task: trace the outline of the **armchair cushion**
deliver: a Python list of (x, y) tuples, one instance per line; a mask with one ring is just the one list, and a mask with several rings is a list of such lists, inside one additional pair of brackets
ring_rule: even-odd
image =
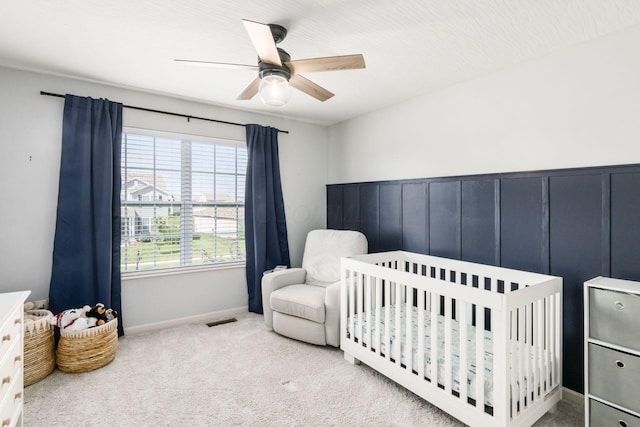
[(325, 288), (311, 285), (300, 284), (283, 287), (271, 293), (270, 299), (270, 303), (272, 310), (297, 317), (307, 319), (319, 323), (325, 323)]
[(309, 232), (306, 240), (302, 264), (302, 268), (306, 270), (307, 275), (306, 279), (306, 283), (326, 286), (340, 280), (341, 257), (345, 257), (362, 254), (367, 252), (367, 241), (365, 236), (361, 233), (355, 231), (337, 230), (314, 230)]

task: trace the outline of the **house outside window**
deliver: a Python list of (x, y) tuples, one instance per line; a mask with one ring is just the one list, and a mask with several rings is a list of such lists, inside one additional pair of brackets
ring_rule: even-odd
[(247, 158), (247, 151), (244, 142), (125, 128), (122, 141), (121, 198), (121, 269), (122, 273), (138, 271), (198, 267), (241, 262), (245, 261), (244, 228), (244, 194)]

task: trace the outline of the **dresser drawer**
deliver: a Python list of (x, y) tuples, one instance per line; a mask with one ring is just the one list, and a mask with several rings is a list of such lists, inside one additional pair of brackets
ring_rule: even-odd
[(23, 385), (22, 387), (23, 380), (22, 371), (19, 371), (19, 375), (15, 378), (6, 394), (0, 400), (0, 427), (15, 426), (22, 412), (23, 402)]
[(0, 396), (4, 396), (5, 392), (16, 382), (19, 375), (22, 370), (23, 365), (22, 360), (22, 347), (17, 341), (9, 350), (4, 359), (2, 365), (0, 365)]
[(589, 393), (593, 395), (624, 407), (636, 412), (640, 412), (640, 373), (640, 357), (593, 344), (589, 344), (588, 352), (589, 376)]
[(596, 288), (589, 288), (589, 337), (596, 339), (623, 346), (640, 351), (640, 308), (640, 295)]
[(589, 425), (595, 427), (603, 426), (622, 427), (640, 427), (640, 418), (597, 401), (590, 399), (589, 402), (589, 410), (590, 414), (589, 419)]
[(9, 321), (0, 329), (0, 360), (3, 359), (9, 349), (16, 342), (20, 342), (22, 335), (22, 315), (21, 311), (17, 310), (11, 313)]

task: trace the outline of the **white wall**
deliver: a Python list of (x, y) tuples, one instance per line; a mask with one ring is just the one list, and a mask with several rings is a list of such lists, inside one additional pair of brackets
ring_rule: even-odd
[[(40, 90), (62, 94), (69, 93), (97, 98), (105, 97), (125, 104), (243, 123), (256, 123), (273, 126), (290, 132), (279, 136), (281, 173), (286, 210), (292, 265), (300, 265), (306, 233), (313, 228), (325, 228), (325, 186), (327, 179), (327, 128), (265, 115), (201, 104), (184, 100), (65, 78), (10, 69), (0, 68), (0, 292), (31, 290), (33, 300), (48, 298), (57, 201), (62, 127), (63, 99), (39, 95)], [(129, 327), (247, 306), (247, 297), (244, 268), (211, 271), (122, 281), (123, 307), (125, 326)], [(122, 118), (124, 126), (153, 129), (241, 140), (245, 140), (245, 128), (196, 120), (189, 122), (180, 118), (126, 109)]]
[(640, 25), (621, 32), (556, 52), (530, 62), (510, 67), (330, 127), (329, 162), (329, 183), (353, 182), (576, 167), (636, 163), (640, 162)]

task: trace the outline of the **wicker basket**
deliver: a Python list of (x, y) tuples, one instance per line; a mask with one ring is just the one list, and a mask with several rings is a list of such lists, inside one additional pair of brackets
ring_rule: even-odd
[(67, 331), (61, 328), (56, 357), (58, 368), (63, 371), (69, 373), (77, 373), (88, 372), (102, 367), (112, 361), (115, 356), (118, 342), (117, 325), (117, 318), (105, 324), (100, 326), (78, 331)]
[(28, 386), (41, 380), (50, 374), (55, 368), (54, 340), (53, 327), (48, 320), (54, 316), (49, 310), (30, 310), (25, 312), (25, 315), (30, 315), (35, 316), (39, 319), (32, 321), (25, 321), (24, 334), (24, 386)]

